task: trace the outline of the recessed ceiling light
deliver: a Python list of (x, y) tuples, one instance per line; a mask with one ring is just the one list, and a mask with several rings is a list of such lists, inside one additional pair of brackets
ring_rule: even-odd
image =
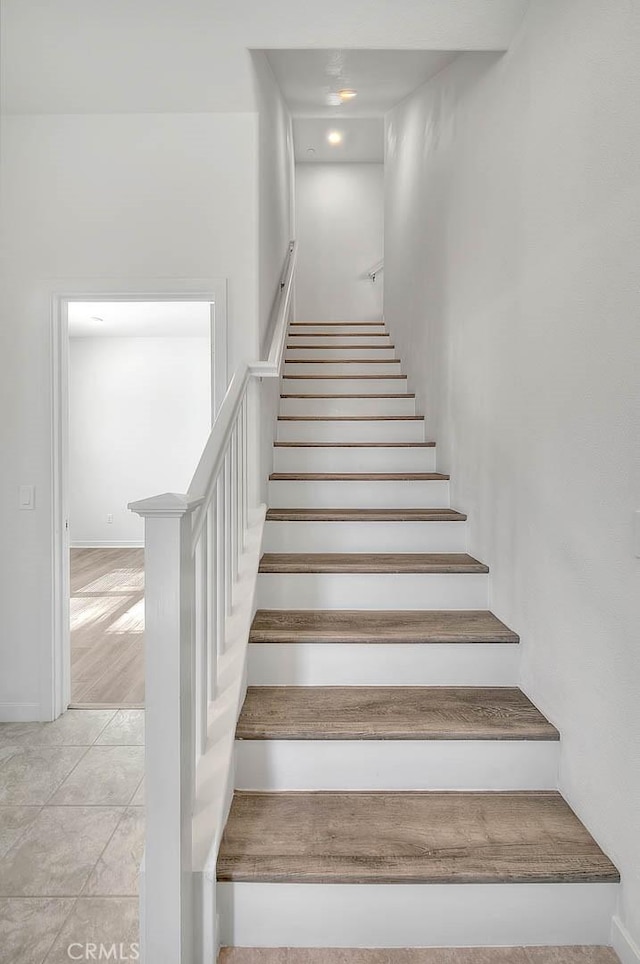
[(341, 101), (347, 101), (351, 100), (357, 96), (357, 90), (349, 88), (345, 88), (338, 91), (338, 95)]
[(328, 133), (327, 139), (329, 143), (334, 146), (340, 144), (343, 139), (342, 133), (336, 130), (333, 130)]

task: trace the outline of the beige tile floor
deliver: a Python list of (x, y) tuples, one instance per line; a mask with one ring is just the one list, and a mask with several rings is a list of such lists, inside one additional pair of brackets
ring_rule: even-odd
[[(120, 960), (134, 959), (138, 938), (138, 869), (143, 847), (144, 810), (143, 769), (144, 711), (125, 709), (121, 710), (72, 710), (52, 724), (0, 724), (0, 964), (62, 964), (71, 960), (92, 960), (101, 946), (108, 952), (115, 945)], [(617, 957), (607, 948), (488, 948), (482, 949), (374, 950), (286, 949), (222, 949), (219, 964), (615, 964)]]
[(0, 964), (48, 964), (91, 959), (92, 947), (122, 945), (121, 960), (135, 957), (131, 946), (138, 942), (138, 868), (142, 853), (144, 818), (143, 777), (144, 711), (125, 709), (121, 710), (72, 710), (52, 724), (0, 724)]

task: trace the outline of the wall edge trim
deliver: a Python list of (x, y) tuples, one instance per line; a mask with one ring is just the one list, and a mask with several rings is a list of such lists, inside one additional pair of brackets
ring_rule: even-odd
[(617, 914), (612, 919), (612, 947), (619, 957), (622, 964), (640, 964), (640, 948), (633, 939)]

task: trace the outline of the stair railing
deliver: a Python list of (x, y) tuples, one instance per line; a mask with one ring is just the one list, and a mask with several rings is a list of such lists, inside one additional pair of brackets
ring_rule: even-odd
[[(249, 391), (258, 378), (280, 376), (290, 309), (296, 256), (296, 242), (290, 243), (274, 306), (268, 359), (240, 366), (235, 370), (187, 494), (168, 493), (130, 504), (130, 508), (145, 519), (145, 696), (146, 720), (145, 779), (146, 821), (144, 869), (141, 888), (141, 954), (148, 964), (193, 964), (203, 959), (213, 960), (215, 916), (194, 879), (206, 861), (214, 867), (222, 826), (208, 826), (213, 783), (229, 779), (212, 755), (220, 738), (220, 707), (235, 667), (235, 677), (245, 672), (237, 657), (239, 627), (233, 623), (242, 554), (247, 548), (253, 516), (258, 515), (257, 476), (259, 461), (257, 424), (260, 400)], [(236, 714), (227, 712), (222, 721), (232, 745)]]
[(371, 281), (375, 283), (378, 274), (382, 273), (384, 269), (384, 260), (380, 260), (367, 272), (367, 276)]

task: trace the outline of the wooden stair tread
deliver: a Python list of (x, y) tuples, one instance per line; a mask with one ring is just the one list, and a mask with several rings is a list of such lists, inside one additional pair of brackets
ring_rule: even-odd
[(337, 393), (311, 393), (297, 394), (288, 393), (279, 395), (284, 399), (415, 399), (415, 393), (376, 393), (361, 394), (351, 393), (345, 393), (341, 394)]
[(262, 573), (373, 573), (395, 574), (418, 573), (449, 573), (453, 574), (486, 573), (490, 571), (487, 566), (465, 553), (263, 553), (258, 570)]
[[(285, 364), (329, 364), (338, 365), (361, 364), (401, 364), (401, 359), (372, 359), (368, 358), (354, 359), (346, 359), (342, 358), (330, 359), (297, 359), (285, 359)], [(350, 346), (353, 347), (366, 347), (364, 346)]]
[(324, 379), (328, 380), (335, 379), (377, 379), (401, 379), (406, 380), (409, 376), (402, 374), (382, 373), (377, 375), (373, 374), (362, 374), (342, 375), (336, 374), (332, 375), (316, 374), (310, 374), (306, 375), (298, 374), (283, 374), (282, 379)]
[(418, 442), (414, 441), (392, 442), (327, 442), (297, 441), (275, 441), (273, 446), (278, 447), (305, 448), (413, 448), (432, 448), (436, 446), (435, 441), (430, 441)]
[(290, 327), (305, 326), (375, 326), (384, 326), (385, 322), (383, 321), (295, 321), (291, 323)]
[(345, 522), (466, 522), (467, 516), (452, 509), (430, 508), (405, 508), (395, 509), (373, 508), (356, 509), (344, 508), (273, 508), (268, 510), (266, 516), (267, 521)]
[(620, 960), (610, 947), (605, 945), (576, 945), (572, 947), (552, 945), (534, 948), (535, 957), (531, 957), (520, 947), (490, 947), (485, 945), (480, 947), (467, 946), (444, 950), (430, 947), (412, 948), (358, 948), (331, 947), (313, 948), (269, 948), (222, 947), (217, 964), (488, 964), (533, 964), (620, 964)]
[(336, 643), (389, 644), (398, 643), (421, 644), (484, 644), (488, 643), (507, 644), (519, 644), (519, 636), (488, 610), (422, 610), (392, 611), (378, 610), (257, 610), (250, 631), (250, 643)]
[(420, 415), (371, 415), (327, 416), (305, 415), (288, 416), (278, 415), (278, 421), (407, 421), (424, 420), (424, 416)]
[(618, 872), (558, 792), (404, 792), (400, 791), (312, 792), (244, 792), (235, 793), (220, 849), (217, 874), (221, 881), (373, 883), (521, 883), (619, 882)]
[(274, 472), (268, 477), (272, 481), (402, 481), (449, 481), (449, 475), (438, 473), (413, 473), (409, 472), (403, 473), (288, 473)]
[(310, 686), (250, 686), (238, 722), (236, 738), (246, 740), (506, 740), (559, 740), (559, 734), (520, 689), (503, 687)]
[(386, 350), (395, 349), (395, 344), (382, 345), (376, 344), (367, 345), (369, 344), (351, 345), (347, 344), (343, 345), (306, 345), (286, 344), (286, 349), (292, 349), (299, 350), (308, 349), (312, 351), (316, 351), (329, 350), (329, 351), (346, 349), (353, 350), (357, 349), (378, 350)]
[(319, 337), (317, 338), (330, 337), (338, 338), (345, 337), (389, 337), (389, 333), (385, 332), (369, 332), (360, 334), (344, 332), (314, 332), (310, 333), (300, 332), (293, 332), (289, 331), (288, 337), (301, 337), (308, 338)]

